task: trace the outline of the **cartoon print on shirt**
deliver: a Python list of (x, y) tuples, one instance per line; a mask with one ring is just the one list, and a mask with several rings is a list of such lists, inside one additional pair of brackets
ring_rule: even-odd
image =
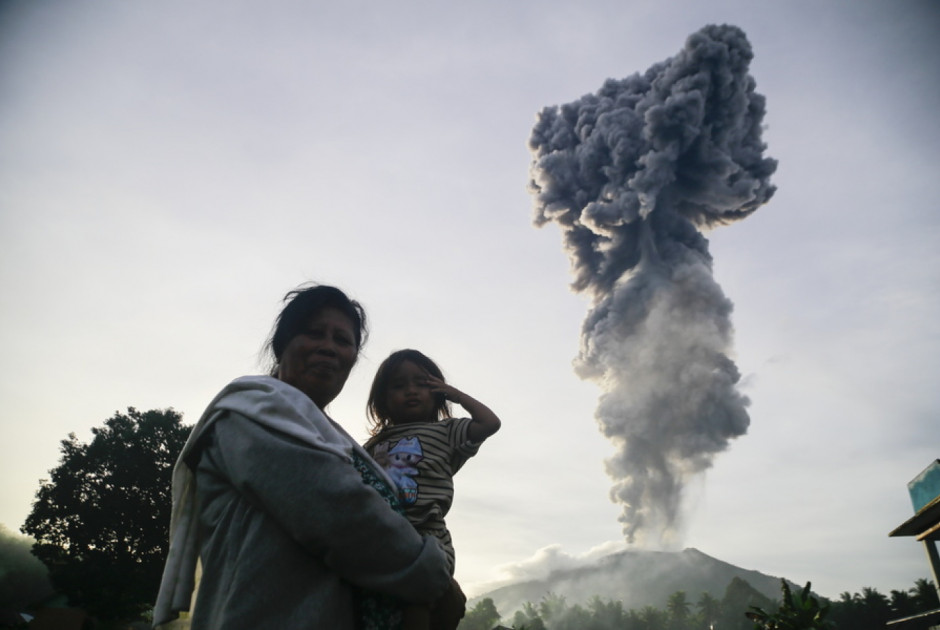
[(378, 463), (383, 469), (388, 470), (390, 463), (388, 452), (390, 441), (385, 441), (375, 445), (372, 450), (372, 456), (376, 463)]
[(418, 485), (414, 477), (418, 474), (417, 463), (423, 459), (423, 452), (419, 439), (415, 437), (406, 437), (393, 444), (390, 440), (376, 445), (374, 459), (385, 468), (398, 487), (400, 498), (404, 504), (411, 504), (416, 501), (418, 492)]

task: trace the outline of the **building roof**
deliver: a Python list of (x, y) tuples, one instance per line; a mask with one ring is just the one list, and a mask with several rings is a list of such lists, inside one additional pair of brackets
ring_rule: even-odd
[(892, 537), (905, 536), (915, 536), (919, 540), (940, 540), (940, 497), (938, 497), (926, 505), (912, 517), (899, 526), (888, 535)]

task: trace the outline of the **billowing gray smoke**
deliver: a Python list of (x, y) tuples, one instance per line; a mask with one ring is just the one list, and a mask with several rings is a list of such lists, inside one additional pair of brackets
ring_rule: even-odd
[(607, 80), (598, 92), (562, 106), (543, 109), (529, 141), (533, 156), (531, 189), (536, 198), (536, 224), (559, 223), (574, 274), (573, 288), (590, 296), (592, 305), (584, 323), (575, 371), (603, 388), (596, 415), (601, 430), (617, 445), (618, 451), (606, 464), (614, 481), (611, 498), (624, 506), (620, 519), (627, 541), (651, 544), (672, 542), (678, 529), (681, 492), (690, 477), (709, 468), (715, 455), (748, 429), (747, 399), (736, 390), (739, 372), (728, 355), (732, 342), (731, 303), (714, 280), (708, 242), (700, 230), (744, 218), (770, 199), (775, 188), (768, 182), (777, 162), (762, 156), (761, 124), (766, 105), (747, 69), (753, 53), (744, 33), (734, 26), (709, 26), (690, 36), (680, 54), (623, 80)]

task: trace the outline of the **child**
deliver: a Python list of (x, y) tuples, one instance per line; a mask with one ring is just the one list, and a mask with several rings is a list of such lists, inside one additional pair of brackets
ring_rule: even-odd
[[(487, 406), (445, 382), (440, 368), (429, 358), (416, 350), (407, 349), (394, 352), (379, 366), (369, 395), (367, 409), (371, 424), (371, 437), (364, 446), (377, 462), (385, 468), (396, 483), (406, 516), (420, 533), (437, 537), (448, 555), (453, 576), (455, 555), (451, 537), (444, 520), (453, 500), (453, 476), (471, 456), (476, 454), (481, 443), (500, 428), (501, 421)], [(410, 607), (405, 612), (404, 630), (422, 628), (454, 628), (458, 619), (448, 622), (425, 607)], [(448, 401), (458, 404), (470, 414), (470, 418), (450, 418)]]

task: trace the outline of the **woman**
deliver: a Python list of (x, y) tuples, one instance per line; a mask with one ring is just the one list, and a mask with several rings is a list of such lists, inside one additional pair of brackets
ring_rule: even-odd
[(363, 308), (333, 286), (316, 286), (289, 292), (268, 344), (276, 362), (271, 376), (243, 377), (232, 382), (216, 397), (194, 427), (174, 470), (170, 549), (154, 614), (155, 626), (174, 619), (181, 610), (190, 610), (197, 556), (202, 568), (191, 628), (327, 628), (341, 630), (365, 627), (396, 628), (403, 601), (427, 602), (438, 598), (450, 585), (445, 554), (433, 539), (420, 537), (405, 518), (392, 509), (391, 482), (355, 441), (321, 411), (341, 392), (366, 335)]

